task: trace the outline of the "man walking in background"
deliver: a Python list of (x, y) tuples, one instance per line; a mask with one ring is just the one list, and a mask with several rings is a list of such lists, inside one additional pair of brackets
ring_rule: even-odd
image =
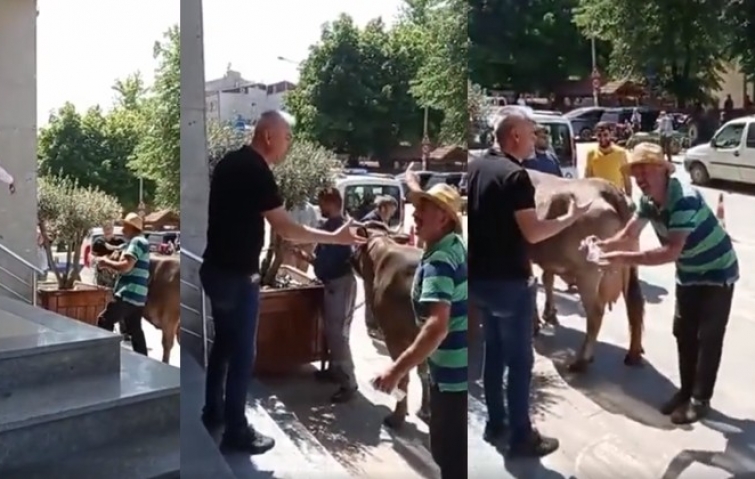
[(96, 259), (95, 268), (108, 268), (119, 275), (113, 289), (113, 299), (98, 318), (98, 326), (109, 331), (113, 331), (115, 324), (121, 321), (125, 323), (127, 333), (131, 338), (132, 347), (134, 351), (146, 356), (148, 352), (145, 335), (142, 326), (142, 315), (148, 293), (150, 258), (149, 245), (147, 239), (143, 235), (143, 220), (137, 213), (128, 213), (123, 221), (123, 235), (127, 238), (128, 242), (120, 258), (115, 260), (108, 257), (101, 257)]
[(585, 178), (601, 178), (611, 183), (625, 194), (631, 197), (632, 193), (632, 186), (631, 177), (627, 174), (623, 168), (627, 163), (627, 153), (625, 149), (617, 145), (613, 142), (612, 133), (608, 123), (602, 122), (596, 126), (596, 136), (598, 140), (597, 147), (588, 152), (585, 170), (583, 176)]
[[(485, 341), (485, 350), (483, 378), (485, 400), (489, 418), (485, 428), (485, 440), (498, 443), (509, 429), (509, 454), (513, 456), (546, 456), (559, 448), (558, 440), (540, 435), (533, 426), (530, 417), (530, 390), (534, 360), (532, 320), (534, 315), (536, 288), (531, 265), (527, 253), (528, 243), (537, 243), (556, 235), (570, 225), (586, 211), (587, 207), (571, 204), (567, 213), (554, 219), (540, 219), (535, 210), (535, 188), (521, 163), (534, 153), (535, 124), (527, 110), (519, 107), (505, 107), (494, 131), (500, 151), (491, 150), (469, 164), (468, 220), (469, 224), (469, 294), (482, 319)], [(503, 376), (507, 371), (508, 375), (506, 390), (507, 402), (503, 397)]]
[(673, 161), (671, 147), (674, 131), (674, 121), (672, 116), (664, 111), (661, 111), (657, 121), (660, 137), (660, 144), (667, 161), (671, 162)]
[(208, 361), (203, 421), (210, 430), (225, 425), (221, 446), (222, 450), (261, 454), (274, 447), (274, 440), (260, 433), (250, 426), (245, 414), (246, 402), (255, 355), (257, 326), (260, 304), (260, 286), (259, 263), (265, 236), (265, 219), (274, 231), (286, 241), (309, 244), (355, 244), (365, 241), (351, 230), (349, 221), (333, 232), (315, 229), (296, 223), (285, 209), (271, 167), (283, 161), (292, 141), (291, 123), (282, 112), (269, 111), (262, 114), (255, 127), (251, 143), (226, 154), (214, 168), (209, 195), (207, 241), (200, 273), (202, 285), (210, 300), (215, 329), (215, 337)]
[[(311, 228), (316, 228), (319, 223), (319, 219), (317, 211), (313, 205), (309, 201), (304, 201), (290, 209), (289, 213), (293, 221), (301, 225)], [(309, 269), (309, 264), (297, 254), (289, 253), (284, 259), (283, 263), (305, 272)], [(296, 250), (311, 254), (314, 248), (313, 244), (297, 244)]]

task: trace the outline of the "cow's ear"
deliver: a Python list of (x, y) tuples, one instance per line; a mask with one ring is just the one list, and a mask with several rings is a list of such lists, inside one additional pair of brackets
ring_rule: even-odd
[(369, 233), (366, 227), (364, 226), (359, 226), (356, 230), (356, 234), (361, 237), (365, 238), (369, 238)]
[(394, 234), (396, 235), (391, 235), (391, 239), (397, 243), (401, 245), (405, 245), (409, 243), (409, 236), (405, 234)]

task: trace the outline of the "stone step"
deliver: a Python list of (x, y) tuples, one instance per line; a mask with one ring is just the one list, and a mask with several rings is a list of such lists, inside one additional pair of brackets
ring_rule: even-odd
[(0, 370), (14, 372), (10, 374), (0, 374), (0, 398), (20, 389), (47, 384), (51, 381), (65, 382), (85, 377), (107, 374), (117, 375), (120, 367), (120, 337), (100, 329), (14, 300), (0, 299)]
[(182, 350), (182, 389), (181, 404), (182, 414), (181, 475), (183, 479), (225, 478), (229, 477), (244, 478), (315, 479), (321, 478), (352, 479), (351, 475), (342, 466), (296, 418), (256, 380), (250, 390), (246, 413), (251, 424), (262, 433), (273, 437), (277, 443), (274, 449), (262, 455), (252, 456), (242, 454), (222, 455), (218, 448), (219, 437), (211, 437), (199, 420), (204, 394), (204, 372), (194, 358)]
[(180, 426), (180, 374), (177, 368), (119, 348), (121, 359), (121, 373), (55, 381), (43, 386), (10, 391), (0, 398), (0, 477), (4, 477), (2, 469), (10, 469), (67, 457), (98, 447), (135, 437), (144, 437), (178, 430)]
[(122, 441), (102, 447), (91, 449), (70, 457), (2, 474), (4, 479), (90, 479), (175, 479), (180, 478), (180, 433), (177, 427), (175, 430), (162, 434)]

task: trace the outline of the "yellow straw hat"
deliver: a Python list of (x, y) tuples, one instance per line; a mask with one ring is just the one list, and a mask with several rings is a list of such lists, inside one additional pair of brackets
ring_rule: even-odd
[(455, 223), (455, 231), (460, 235), (462, 231), (462, 223), (460, 215), (462, 199), (458, 191), (450, 185), (444, 183), (440, 183), (435, 185), (426, 191), (417, 192), (411, 191), (407, 194), (407, 198), (416, 208), (423, 199), (431, 202), (446, 212)]
[(132, 212), (127, 214), (123, 220), (123, 224), (127, 224), (139, 230), (139, 231), (143, 231), (143, 219), (137, 214)]
[(663, 149), (658, 144), (647, 142), (643, 142), (634, 147), (629, 156), (628, 163), (622, 166), (623, 173), (631, 173), (632, 166), (641, 164), (662, 166), (670, 173), (675, 172), (675, 165), (671, 162), (666, 160)]

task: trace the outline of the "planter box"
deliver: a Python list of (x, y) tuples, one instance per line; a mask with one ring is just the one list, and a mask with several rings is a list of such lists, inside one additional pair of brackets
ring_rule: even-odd
[(324, 295), (324, 289), (322, 285), (313, 284), (289, 289), (271, 289), (261, 291), (261, 304), (257, 336), (257, 349), (254, 372), (259, 375), (279, 375), (292, 372), (303, 365), (318, 361), (324, 363), (327, 354), (323, 334), (322, 307)]
[(73, 290), (59, 290), (55, 284), (38, 289), (39, 306), (50, 311), (92, 325), (97, 325), (97, 318), (111, 298), (112, 293), (110, 289), (93, 285), (78, 283)]

